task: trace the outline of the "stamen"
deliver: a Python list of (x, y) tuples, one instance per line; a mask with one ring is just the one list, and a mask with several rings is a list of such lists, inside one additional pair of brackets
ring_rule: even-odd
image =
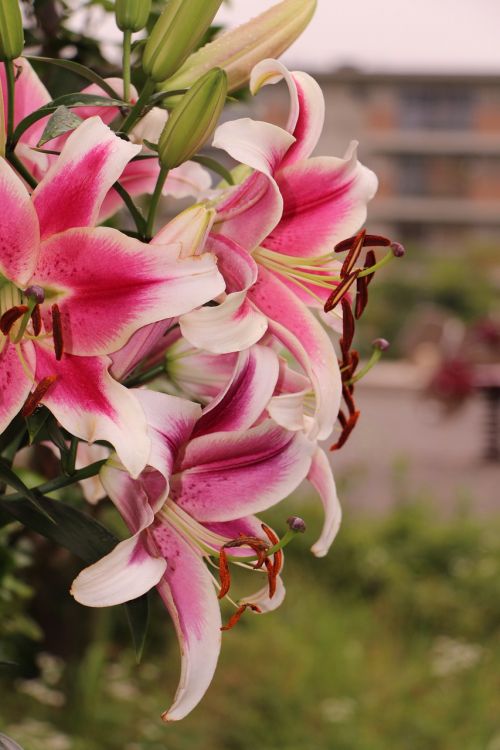
[(7, 336), (10, 332), (15, 323), (28, 311), (28, 307), (25, 305), (17, 305), (4, 312), (0, 319), (0, 330), (3, 334)]
[(356, 425), (360, 415), (360, 411), (355, 411), (349, 418), (343, 429), (338, 441), (330, 447), (330, 451), (338, 450), (343, 447), (350, 435)]
[(40, 304), (36, 304), (31, 314), (31, 318), (33, 326), (33, 331), (36, 338), (41, 332), (42, 326), (42, 322), (40, 310)]
[(64, 350), (64, 345), (62, 329), (61, 315), (58, 304), (53, 304), (51, 308), (52, 315), (52, 319), (54, 348), (56, 360), (61, 360)]
[[(369, 250), (366, 255), (365, 260), (365, 269), (370, 268), (376, 265), (377, 261), (376, 260), (376, 256), (373, 250)], [(372, 274), (365, 276), (367, 285), (373, 280), (375, 274), (374, 271)]]
[[(282, 566), (283, 558), (283, 553), (281, 548), (274, 553), (272, 564), (267, 556), (265, 562), (268, 574), (269, 598), (272, 598), (276, 592), (276, 580)], [(264, 532), (268, 537), (273, 546), (279, 543), (279, 538), (270, 527), (263, 523), (261, 526)]]
[[(382, 247), (391, 245), (391, 240), (383, 236), (370, 234), (365, 234), (363, 241), (363, 247)], [(359, 235), (357, 235), (341, 241), (335, 245), (334, 252), (337, 253), (348, 251), (352, 247), (353, 243)]]
[(334, 290), (325, 303), (324, 307), (324, 311), (327, 312), (331, 311), (340, 301), (358, 277), (362, 269), (357, 269), (342, 280)]
[(344, 354), (349, 352), (354, 337), (355, 329), (355, 319), (352, 310), (351, 305), (345, 297), (341, 301), (342, 305), (343, 319), (343, 333), (341, 343), (341, 347)]
[(236, 611), (230, 618), (227, 624), (221, 627), (221, 631), (227, 631), (233, 628), (238, 622), (245, 611), (249, 608), (253, 611), (260, 614), (262, 611), (257, 605), (249, 603), (245, 603), (238, 607)]
[(21, 415), (24, 417), (28, 417), (32, 415), (49, 389), (55, 382), (57, 379), (57, 375), (52, 375), (44, 378), (37, 385), (34, 392), (29, 395), (21, 411)]
[(244, 536), (246, 535), (240, 535), (239, 539), (232, 540), (224, 544), (222, 548), (232, 548), (244, 546), (248, 546), (254, 551), (258, 558), (256, 563), (253, 567), (257, 569), (261, 568), (264, 564), (269, 546), (266, 542), (256, 537)]
[(343, 397), (348, 408), (349, 414), (350, 416), (356, 411), (354, 400), (349, 389), (346, 385), (343, 385), (342, 392)]
[(366, 230), (361, 230), (356, 236), (350, 249), (343, 263), (340, 273), (341, 277), (343, 278), (349, 275), (353, 268), (363, 248), (366, 234)]
[(356, 284), (355, 316), (357, 320), (360, 318), (364, 311), (368, 302), (368, 288), (367, 277), (358, 277)]
[(227, 560), (227, 556), (225, 550), (221, 547), (219, 555), (219, 571), (221, 586), (220, 590), (218, 594), (218, 598), (221, 599), (225, 597), (229, 591), (231, 581), (230, 576), (229, 565)]

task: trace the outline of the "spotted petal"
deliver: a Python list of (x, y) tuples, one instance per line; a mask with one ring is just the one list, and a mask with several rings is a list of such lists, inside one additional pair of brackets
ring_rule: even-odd
[(45, 238), (73, 227), (83, 227), (95, 225), (101, 206), (106, 194), (120, 176), (129, 160), (140, 151), (140, 147), (125, 141), (117, 136), (97, 117), (92, 117), (81, 124), (69, 137), (60, 155), (33, 193), (33, 198), (40, 222), (42, 237)]
[[(68, 230), (43, 242), (34, 280), (42, 286), (53, 290), (53, 297), (60, 307), (65, 351), (84, 355), (105, 354), (118, 350), (136, 330), (145, 325), (184, 313), (220, 294), (224, 288), (224, 282), (216, 267), (215, 258), (208, 254), (194, 258), (177, 259), (179, 247), (146, 245), (110, 228), (84, 228)], [(50, 329), (51, 323), (48, 306), (45, 306), (45, 326)]]
[(30, 196), (23, 183), (4, 159), (0, 157), (0, 274), (6, 277), (20, 287), (26, 286), (36, 266), (39, 249), (40, 234), (38, 220)]
[(0, 353), (0, 434), (3, 432), (22, 407), (32, 387), (33, 379), (30, 375), (35, 370), (35, 357), (32, 343), (21, 344), (17, 349), (8, 343)]

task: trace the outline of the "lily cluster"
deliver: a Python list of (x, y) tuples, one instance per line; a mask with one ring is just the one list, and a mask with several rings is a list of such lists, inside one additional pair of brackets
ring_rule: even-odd
[[(74, 63), (72, 71), (94, 81), (80, 92), (53, 99), (23, 53), (18, 2), (5, 2), (0, 13), (2, 159), (0, 165), (0, 427), (3, 461), (7, 466), (25, 444), (52, 441), (61, 455), (62, 486), (79, 481), (89, 502), (110, 498), (132, 535), (78, 575), (71, 589), (76, 601), (95, 608), (131, 601), (156, 587), (174, 623), (182, 652), (182, 674), (175, 699), (163, 719), (180, 720), (200, 701), (213, 676), (221, 644), (221, 632), (234, 626), (245, 610), (258, 614), (276, 609), (286, 595), (281, 576), (284, 546), (306, 525), (292, 517), (283, 536), (255, 515), (277, 504), (308, 479), (324, 507), (324, 526), (311, 551), (325, 556), (339, 528), (341, 513), (327, 448), (340, 449), (359, 420), (354, 393), (359, 357), (352, 347), (355, 324), (368, 302), (368, 285), (378, 268), (403, 251), (400, 245), (361, 230), (378, 181), (358, 160), (354, 141), (342, 157), (312, 156), (323, 127), (325, 104), (319, 85), (306, 72), (290, 71), (275, 59), (305, 27), (314, 10), (315, 0), (284, 0), (258, 18), (195, 51), (222, 1), (170, 0), (141, 50), (146, 83), (139, 94), (130, 81), (131, 35), (148, 23), (150, 3), (116, 0), (116, 19), (124, 37), (124, 76), (104, 80)], [(228, 92), (248, 84), (252, 94), (283, 80), (288, 89), (290, 106), (286, 128), (248, 118), (219, 120)], [(234, 598), (231, 571), (234, 565), (260, 576), (255, 594)], [(190, 206), (162, 222), (160, 209), (175, 206), (173, 199), (190, 199)], [(223, 598), (235, 609), (223, 625), (218, 601)], [(196, 154), (212, 138), (211, 157)], [(374, 360), (387, 345), (376, 341)], [(219, 174), (215, 185), (208, 170)]]

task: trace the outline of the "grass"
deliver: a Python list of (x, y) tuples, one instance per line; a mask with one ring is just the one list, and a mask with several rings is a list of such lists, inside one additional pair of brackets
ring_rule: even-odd
[[(30, 750), (255, 750), (500, 750), (500, 521), (481, 522), (462, 516), (437, 522), (432, 511), (417, 505), (405, 505), (381, 520), (348, 518), (328, 559), (314, 560), (307, 551), (314, 534), (296, 541), (287, 555), (286, 578), (288, 596), (280, 611), (264, 616), (247, 615), (234, 630), (224, 635), (222, 658), (214, 683), (202, 704), (181, 724), (165, 726), (157, 718), (172, 697), (178, 674), (177, 648), (168, 619), (157, 605), (148, 648), (142, 665), (135, 665), (120, 617), (113, 612), (89, 613), (92, 636), (83, 652), (68, 654), (65, 663), (43, 656), (35, 685), (15, 679), (16, 690), (11, 689), (15, 675), (5, 672), (0, 707), (0, 728)], [(318, 522), (306, 507), (312, 531)], [(283, 515), (271, 518), (279, 528)]]

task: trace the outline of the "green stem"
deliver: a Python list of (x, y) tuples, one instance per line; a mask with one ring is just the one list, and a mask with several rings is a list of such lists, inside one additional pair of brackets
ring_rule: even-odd
[(66, 456), (64, 463), (64, 471), (69, 477), (73, 477), (75, 473), (75, 467), (77, 451), (79, 440), (76, 436), (72, 436), (69, 450)]
[(13, 138), (14, 128), (15, 89), (15, 77), (14, 68), (12, 60), (7, 60), (5, 63), (5, 68), (7, 85), (8, 103), (7, 132), (7, 149), (9, 148)]
[(127, 387), (135, 387), (143, 384), (151, 380), (157, 376), (165, 373), (165, 366), (163, 362), (135, 376), (132, 376), (123, 383)]
[[(47, 494), (64, 487), (69, 486), (81, 480), (89, 478), (97, 475), (106, 462), (106, 460), (101, 460), (75, 472), (72, 476), (64, 476), (58, 477), (35, 487), (31, 488), (31, 492), (38, 492), (43, 494)], [(13, 493), (2, 498), (9, 501), (22, 499), (26, 496), (22, 493)]]
[(115, 182), (113, 186), (116, 191), (122, 199), (124, 203), (129, 211), (136, 226), (138, 234), (144, 239), (146, 235), (146, 221), (135, 205), (131, 196), (119, 182)]
[(130, 98), (131, 70), (130, 60), (131, 54), (131, 30), (125, 30), (123, 36), (123, 87), (124, 85), (123, 96), (124, 101), (129, 102)]
[(153, 93), (155, 86), (153, 81), (148, 80), (136, 103), (131, 110), (119, 129), (124, 133), (129, 133), (135, 123), (140, 117), (144, 109), (147, 104), (151, 94)]
[(150, 240), (153, 235), (155, 217), (164, 184), (167, 178), (169, 170), (166, 167), (162, 166), (160, 170), (154, 192), (151, 199), (147, 221), (146, 230), (146, 239)]
[(7, 149), (6, 154), (6, 158), (16, 170), (19, 174), (29, 184), (31, 188), (35, 189), (39, 183), (37, 181), (31, 174), (13, 151)]
[(372, 368), (380, 359), (382, 355), (382, 351), (379, 349), (374, 349), (370, 358), (366, 365), (354, 376), (348, 380), (344, 381), (344, 385), (348, 386), (353, 384), (357, 382), (363, 378)]

